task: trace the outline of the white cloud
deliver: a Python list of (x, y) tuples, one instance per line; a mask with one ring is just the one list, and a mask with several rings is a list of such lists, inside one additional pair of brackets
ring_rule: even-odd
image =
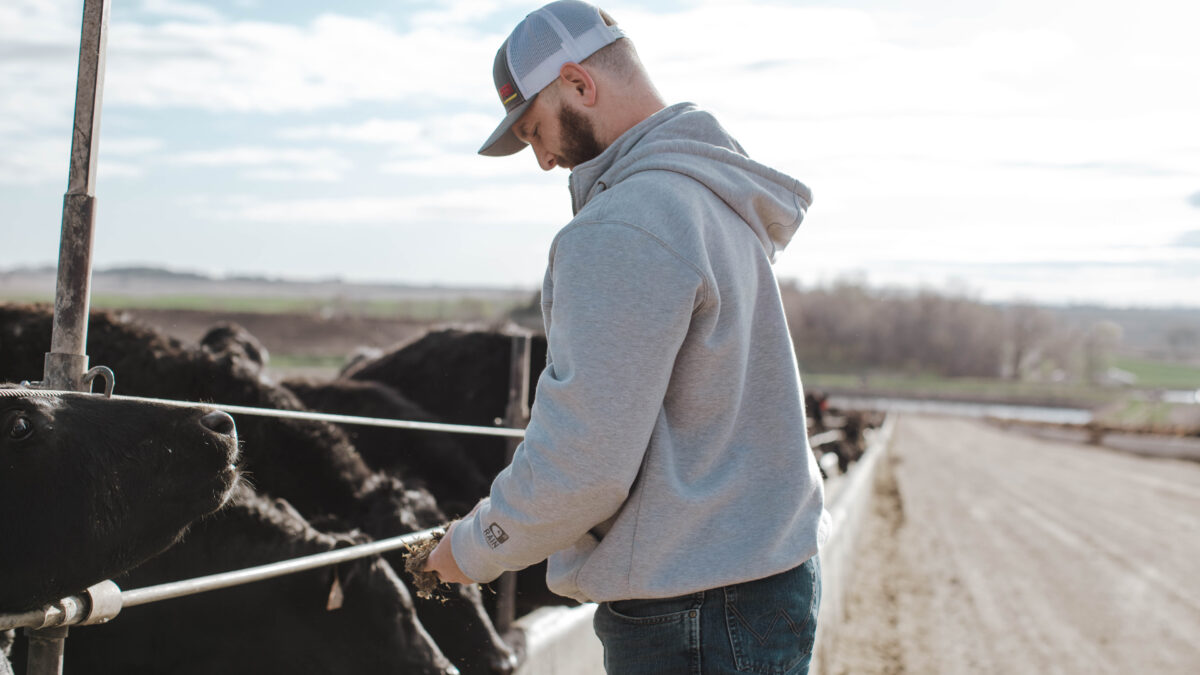
[(391, 119), (373, 118), (357, 123), (338, 123), (284, 128), (277, 133), (280, 138), (291, 140), (334, 140), (366, 143), (411, 145), (420, 142), (435, 146), (450, 144), (480, 145), (499, 121), (499, 113), (494, 117), (469, 113), (432, 114), (421, 118)]
[[(420, 176), (489, 178), (514, 175), (514, 164), (493, 158), (481, 158), (476, 155), (477, 148), (490, 134), (499, 118), (475, 114), (449, 114), (417, 119), (390, 119), (372, 118), (359, 123), (312, 125), (281, 129), (277, 135), (283, 140), (302, 141), (342, 142), (384, 146), (388, 148), (387, 158), (383, 160), (380, 169), (385, 173)], [(531, 157), (527, 160), (532, 167), (533, 161)]]
[(294, 166), (289, 167), (263, 168), (243, 171), (241, 175), (250, 180), (284, 182), (340, 182), (344, 176), (343, 170), (326, 166)]
[[(526, 0), (449, 0), (439, 3), (436, 9), (414, 13), (411, 18), (411, 24), (424, 28), (432, 28), (450, 30), (460, 29), (464, 26), (475, 23), (482, 18), (494, 14), (499, 11), (517, 9), (531, 12), (537, 5)], [(506, 33), (513, 27), (506, 25), (493, 26), (498, 33)], [(495, 43), (494, 49), (498, 47), (503, 37)]]
[(271, 148), (260, 146), (243, 146), (182, 153), (172, 156), (167, 162), (182, 166), (219, 167), (241, 167), (249, 169), (241, 173), (244, 177), (257, 180), (286, 181), (291, 180), (331, 182), (340, 180), (353, 164), (337, 151), (330, 149)]
[(781, 117), (790, 119), (858, 114), (886, 115), (941, 114), (997, 114), (1031, 111), (1039, 102), (1012, 80), (1028, 77), (1031, 72), (1059, 67), (1072, 49), (1070, 38), (1053, 30), (982, 30), (949, 44), (913, 45), (895, 41), (894, 32), (904, 28), (897, 16), (886, 22), (878, 15), (862, 10), (765, 5), (705, 7), (674, 15), (634, 15), (640, 29), (652, 36), (687, 35), (689, 39), (674, 41), (649, 38), (638, 45), (653, 73), (674, 98), (690, 99), (745, 117)]
[(62, 181), (64, 186), (68, 170), (80, 29), (80, 8), (71, 3), (36, 0), (5, 0), (0, 6), (0, 183), (24, 185)]
[[(713, 110), (754, 156), (811, 184), (817, 201), (780, 271), (852, 269), (863, 262), (898, 268), (919, 261), (1111, 260), (1197, 229), (1186, 196), (1196, 192), (1200, 153), (1194, 129), (1200, 114), (1200, 88), (1188, 85), (1200, 60), (1200, 4), (1144, 0), (1133, 13), (1112, 2), (1017, 0), (959, 4), (949, 13), (943, 0), (912, 0), (899, 9), (808, 7), (782, 3), (697, 1), (660, 6), (617, 2), (608, 7), (635, 40), (659, 87), (670, 100), (694, 100)], [(101, 173), (138, 181), (149, 166), (231, 168), (244, 179), (304, 183), (288, 198), (285, 186), (270, 185), (274, 199), (217, 200), (226, 219), (265, 224), (344, 222), (365, 224), (468, 222), (561, 222), (568, 210), (563, 171), (542, 177), (528, 153), (498, 161), (473, 154), (501, 116), (489, 80), (494, 49), (529, 4), (520, 0), (457, 0), (414, 15), (405, 3), (379, 4), (377, 18), (353, 18), (337, 6), (312, 19), (245, 20), (228, 4), (222, 13), (197, 0), (146, 0), (112, 14), (104, 125), (119, 135), (101, 137)], [(0, 184), (65, 184), (79, 27), (79, 0), (2, 0), (0, 18)], [(258, 140), (185, 138), (177, 117), (234, 121), (270, 121)], [(367, 198), (338, 194), (372, 189), (344, 179), (356, 167), (419, 181), (426, 195)], [(197, 142), (212, 149), (171, 158), (165, 151)], [(319, 201), (303, 191), (314, 182), (330, 183)], [(502, 189), (498, 185), (525, 179), (538, 186)]]
[[(514, 176), (514, 163), (496, 158), (471, 156), (459, 157), (444, 155), (409, 158), (383, 162), (379, 168), (382, 173), (420, 177), (444, 177), (458, 180), (469, 179), (499, 179)], [(534, 160), (527, 152), (520, 158), (532, 167)], [(517, 171), (527, 168), (523, 165), (518, 165)]]
[(50, 45), (75, 44), (77, 50), (79, 35), (82, 3), (47, 0), (7, 0), (0, 8), (0, 34), (4, 39), (0, 44), (11, 45), (28, 45), (33, 44)]
[(140, 164), (124, 161), (107, 159), (101, 156), (97, 171), (98, 180), (102, 186), (104, 180), (111, 178), (126, 179), (139, 178), (145, 175), (146, 167)]
[(531, 223), (558, 224), (565, 222), (564, 214), (569, 214), (569, 200), (561, 185), (520, 184), (503, 187), (482, 187), (478, 189), (459, 189), (399, 197), (349, 197), (268, 201), (253, 198), (230, 202), (223, 212), (224, 217), (258, 223), (313, 224), (368, 224), (391, 225), (402, 223), (417, 224), (439, 223), (445, 226), (523, 224)]
[[(465, 80), (447, 74), (480, 71), (476, 64), (491, 62), (487, 49), (469, 35), (422, 29), (403, 34), (377, 22), (326, 13), (303, 26), (247, 21), (149, 25), (126, 22), (115, 23), (111, 31), (108, 93), (114, 103), (152, 108), (180, 106), (216, 111), (270, 112), (305, 111), (347, 106), (360, 102), (389, 102), (430, 106), (445, 102), (472, 103), (491, 102), (486, 71)], [(437, 68), (417, 65), (436, 64)]]
[[(1153, 18), (1122, 25), (1128, 15), (1101, 4), (1075, 13), (1056, 3), (1039, 8), (1039, 28), (990, 7), (990, 16), (942, 21), (913, 10), (887, 12), (779, 6), (703, 6), (669, 16), (634, 10), (616, 14), (634, 37), (653, 76), (670, 99), (693, 99), (712, 109), (755, 157), (796, 176), (812, 186), (817, 198), (792, 252), (782, 257), (779, 273), (799, 275), (814, 267), (848, 269), (926, 261), (1053, 259), (1119, 259), (1132, 243), (1159, 244), (1185, 230), (1189, 214), (1179, 198), (1194, 183), (1200, 157), (1186, 142), (1200, 109), (1200, 89), (1182, 86), (1200, 59), (1196, 41), (1175, 27), (1159, 31), (1151, 27), (1170, 22), (1157, 2), (1138, 10)], [(675, 33), (689, 38), (676, 42), (654, 38)]]
[(69, 139), (55, 140), (38, 138), (24, 140), (11, 151), (0, 152), (0, 183), (27, 185), (47, 182), (60, 181), (65, 192), (69, 170), (70, 148)]
[(65, 28), (66, 15), (56, 3), (22, 2), (14, 6), (0, 5), (0, 93), (0, 118), (5, 127), (43, 130), (66, 117), (66, 134), (70, 133), (69, 118), (74, 101), (79, 35), (78, 29), (79, 17), (75, 18), (76, 27), (73, 32)]
[(166, 146), (162, 138), (125, 136), (111, 137), (101, 137), (101, 157), (113, 155), (124, 157), (151, 155), (160, 151)]
[(964, 51), (973, 70), (984, 76), (994, 74), (1008, 76), (1016, 74), (1027, 75), (1035, 74), (1040, 69), (1051, 68), (1061, 65), (1076, 53), (1076, 46), (1070, 37), (1061, 32), (1043, 27), (1012, 30), (1004, 29), (980, 33), (967, 42)]
[(291, 140), (333, 140), (388, 144), (411, 143), (419, 138), (423, 129), (422, 123), (408, 120), (387, 120), (374, 118), (359, 124), (331, 124), (316, 126), (295, 127), (281, 130), (278, 134), (280, 138)]
[(171, 161), (181, 165), (204, 166), (252, 166), (284, 162), (299, 162), (310, 161), (320, 154), (308, 151), (249, 146), (181, 153), (173, 157)]
[(222, 20), (223, 16), (220, 12), (206, 5), (178, 0), (142, 0), (141, 7), (142, 12), (153, 15), (169, 17), (179, 19), (206, 22), (216, 22)]

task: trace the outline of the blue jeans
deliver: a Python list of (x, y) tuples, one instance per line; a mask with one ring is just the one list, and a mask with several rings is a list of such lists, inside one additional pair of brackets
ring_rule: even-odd
[(604, 666), (609, 675), (636, 675), (750, 673), (773, 675), (807, 675), (815, 637), (821, 589), (819, 560), (815, 557), (794, 569), (762, 579), (671, 598), (648, 600), (629, 600), (600, 603), (594, 618), (594, 628), (604, 647)]

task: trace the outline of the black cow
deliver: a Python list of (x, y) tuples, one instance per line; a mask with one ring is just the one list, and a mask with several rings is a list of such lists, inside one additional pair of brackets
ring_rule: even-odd
[[(446, 433), (349, 424), (342, 427), (371, 468), (403, 476), (408, 484), (422, 486), (433, 494), (442, 510), (451, 517), (464, 516), (488, 490), (492, 476), (484, 475), (477, 460), (463, 446), (460, 435)], [(378, 382), (346, 380), (321, 381), (293, 378), (280, 383), (292, 392), (310, 409), (328, 413), (366, 417), (427, 422), (444, 422), (388, 386)]]
[[(358, 361), (343, 371), (338, 380), (380, 383), (393, 388), (406, 398), (447, 422), (479, 426), (494, 426), (502, 420), (507, 409), (512, 353), (512, 335), (506, 332), (450, 328), (431, 331), (374, 358)], [(545, 583), (545, 562), (518, 573), (517, 612), (524, 613), (544, 605), (573, 603), (550, 592)], [(505, 467), (507, 446), (505, 438), (490, 436), (470, 436), (459, 441), (473, 456), (480, 471), (490, 480)], [(529, 403), (533, 402), (537, 383), (547, 359), (547, 343), (544, 336), (534, 335), (530, 342)], [(460, 493), (459, 500), (473, 502), (487, 495), (489, 485), (475, 495)]]
[[(427, 494), (371, 470), (341, 429), (328, 423), (253, 416), (238, 416), (244, 467), (251, 483), (266, 495), (286, 499), (318, 527), (358, 528), (374, 538), (384, 538), (440, 524), (445, 520)], [(171, 399), (215, 401), (228, 404), (288, 410), (307, 410), (293, 394), (260, 378), (256, 371), (200, 348), (188, 346), (153, 329), (125, 321), (105, 312), (94, 312), (89, 319), (88, 348), (92, 363), (108, 365), (115, 371), (120, 393)], [(463, 672), (504, 673), (512, 670), (513, 656), (488, 619), (477, 590), (457, 587), (448, 603), (418, 599), (417, 610), (422, 622), (446, 654)], [(40, 371), (46, 344), (50, 342), (51, 314), (50, 307), (0, 304), (0, 378), (25, 379)], [(420, 510), (407, 508), (415, 504), (425, 504)], [(388, 556), (395, 565), (397, 554)]]
[[(398, 672), (443, 675), (457, 672), (415, 617), (409, 592), (386, 561), (374, 556), (251, 584), (128, 608), (109, 624), (72, 629), (66, 644), (64, 672), (97, 675), (144, 673), (259, 675), (267, 673), (357, 674)], [(365, 536), (353, 533), (331, 535), (317, 531), (283, 500), (272, 500), (243, 489), (225, 510), (194, 525), (183, 543), (116, 579), (122, 588), (140, 588), (176, 580), (181, 575), (191, 578), (328, 551), (368, 540)]]
[[(504, 417), (508, 404), (512, 336), (502, 331), (452, 329), (431, 331), (375, 358), (355, 362), (340, 375), (341, 379), (376, 382), (388, 385), (408, 399), (439, 418), (451, 423), (479, 426), (497, 426)], [(500, 437), (474, 436), (461, 441), (471, 451), (484, 475), (494, 477), (506, 464), (506, 442)], [(530, 373), (528, 385), (529, 400), (532, 404), (538, 378), (545, 366), (547, 349), (545, 337), (535, 336), (531, 339)]]
[(98, 395), (68, 394), (49, 396), (24, 388), (0, 387), (0, 511), (5, 515), (0, 520), (0, 612), (33, 608), (84, 589), (138, 564), (172, 544), (192, 521), (222, 506), (236, 481), (237, 436), (232, 418), (224, 412), (109, 399)]
[[(91, 363), (109, 366), (115, 373), (120, 394), (190, 401), (207, 401), (246, 406), (290, 410), (306, 410), (300, 401), (284, 389), (260, 381), (255, 373), (201, 349), (190, 347), (151, 328), (121, 320), (109, 313), (93, 312), (88, 325), (88, 349)], [(244, 455), (242, 464), (256, 488), (272, 496), (287, 498), (306, 518), (326, 513), (345, 515), (361, 510), (359, 492), (372, 473), (341, 431), (325, 423), (239, 416), (238, 430)], [(0, 303), (0, 380), (32, 379), (41, 373), (44, 353), (50, 342), (52, 313), (50, 307)]]
[(810, 390), (805, 393), (805, 408), (807, 415), (807, 419), (811, 427), (809, 430), (810, 435), (820, 433), (827, 430), (824, 418), (824, 414), (828, 405), (828, 395), (823, 393), (815, 392)]
[(269, 351), (254, 335), (235, 322), (222, 322), (211, 327), (201, 339), (200, 344), (202, 349), (230, 362), (231, 367), (247, 368), (260, 373), (269, 360)]
[[(82, 394), (53, 395), (12, 385), (0, 385), (0, 513), (0, 547), (0, 612), (11, 612), (38, 607), (118, 574), (155, 555), (178, 538), (191, 521), (219, 508), (227, 501), (237, 481), (237, 435), (231, 416), (211, 409), (189, 409)], [(0, 673), (8, 675), (13, 631), (0, 632)]]

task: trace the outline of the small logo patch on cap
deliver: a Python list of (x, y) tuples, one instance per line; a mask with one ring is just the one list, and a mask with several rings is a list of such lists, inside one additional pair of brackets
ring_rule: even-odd
[(507, 105), (517, 94), (511, 83), (507, 83), (500, 87), (499, 93), (502, 101), (502, 104)]

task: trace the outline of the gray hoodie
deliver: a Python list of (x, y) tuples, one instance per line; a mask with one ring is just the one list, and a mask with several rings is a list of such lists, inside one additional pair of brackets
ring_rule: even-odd
[(583, 601), (668, 597), (765, 577), (794, 567), (816, 554), (829, 529), (822, 483), (808, 443), (798, 368), (771, 262), (793, 236), (812, 198), (800, 182), (751, 160), (708, 112), (680, 103), (657, 113), (625, 133), (598, 157), (575, 168), (570, 183), (576, 216), (553, 240), (541, 301), (550, 350), (525, 437), (510, 466), (495, 478), (490, 494), (454, 529), (452, 550), (457, 563), (468, 577), (483, 582), (549, 558), (548, 583), (554, 592)]

